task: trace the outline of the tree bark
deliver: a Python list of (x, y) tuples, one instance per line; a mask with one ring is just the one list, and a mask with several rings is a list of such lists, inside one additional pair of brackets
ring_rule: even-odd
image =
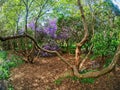
[(84, 44), (85, 44), (88, 38), (88, 28), (86, 20), (84, 13), (83, 6), (82, 8), (81, 2), (82, 1), (78, 0), (78, 4), (81, 14), (83, 24), (84, 28), (84, 36), (82, 40), (78, 43), (77, 42), (76, 49), (76, 54), (75, 52), (76, 56), (75, 55), (76, 60), (75, 61), (77, 67), (80, 60), (81, 63), (80, 56), (82, 52), (81, 53), (81, 48), (83, 45)]

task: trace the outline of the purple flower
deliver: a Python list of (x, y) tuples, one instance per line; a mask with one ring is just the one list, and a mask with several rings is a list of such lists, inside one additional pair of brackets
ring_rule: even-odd
[(27, 25), (29, 29), (30, 28), (33, 30), (35, 30), (35, 25), (34, 21), (32, 21)]
[[(43, 45), (42, 47), (45, 49), (53, 51), (59, 51), (60, 49), (58, 45), (54, 42), (50, 42), (50, 43)], [(53, 54), (42, 51), (40, 53), (41, 56), (45, 57), (48, 56), (46, 57), (55, 56), (55, 54)]]
[(21, 30), (18, 30), (18, 34), (20, 35), (24, 34), (25, 31), (23, 27)]
[(51, 20), (50, 19), (44, 28), (44, 32), (48, 35), (53, 38), (56, 38), (57, 25), (57, 20), (55, 19)]
[[(57, 29), (57, 19), (52, 19), (47, 21), (49, 22), (47, 23), (46, 24), (44, 27), (38, 27), (37, 26), (36, 31), (40, 33), (44, 33), (46, 35), (50, 36), (52, 38), (56, 38), (57, 37), (56, 33)], [(35, 25), (34, 21), (32, 21), (27, 25), (29, 29), (30, 28), (33, 30), (35, 30)]]
[(50, 27), (51, 26), (56, 26), (57, 20), (58, 19), (51, 19), (53, 20), (49, 20)]
[(41, 30), (38, 26), (36, 29), (37, 32), (41, 32)]
[(67, 32), (61, 31), (63, 32), (61, 32), (57, 35), (57, 39), (61, 39), (65, 40), (69, 38), (70, 36), (71, 35)]

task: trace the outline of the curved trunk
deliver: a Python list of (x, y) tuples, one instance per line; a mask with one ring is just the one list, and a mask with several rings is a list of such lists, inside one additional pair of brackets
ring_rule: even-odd
[(79, 78), (95, 78), (106, 74), (107, 73), (108, 73), (113, 70), (117, 62), (120, 58), (120, 46), (119, 44), (116, 54), (115, 53), (114, 57), (111, 63), (108, 67), (101, 70), (100, 71), (90, 72), (84, 74), (80, 74), (75, 66), (73, 68), (74, 75), (78, 77)]
[(81, 4), (81, 2), (82, 1), (78, 0), (78, 4), (81, 14), (83, 24), (84, 28), (84, 36), (82, 40), (78, 43), (77, 42), (76, 49), (76, 53), (75, 60), (76, 58), (75, 62), (77, 67), (78, 65), (78, 63), (81, 62), (80, 57), (80, 56), (82, 52), (81, 53), (81, 48), (83, 45), (84, 44), (85, 44), (88, 38), (88, 28), (87, 23), (85, 17), (83, 8)]

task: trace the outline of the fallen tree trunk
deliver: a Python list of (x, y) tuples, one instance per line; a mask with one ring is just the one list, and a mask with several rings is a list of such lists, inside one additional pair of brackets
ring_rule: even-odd
[(11, 36), (5, 37), (0, 37), (0, 40), (3, 41), (7, 41), (8, 40), (21, 38), (26, 37), (30, 39), (31, 41), (32, 39), (32, 41), (37, 48), (41, 50), (46, 52), (51, 53), (57, 54), (60, 59), (69, 66), (72, 67), (72, 66), (68, 61), (67, 63), (66, 59), (61, 56), (59, 52), (55, 51), (53, 51), (47, 50), (39, 46), (37, 42), (34, 38), (27, 34), (24, 34), (22, 35)]

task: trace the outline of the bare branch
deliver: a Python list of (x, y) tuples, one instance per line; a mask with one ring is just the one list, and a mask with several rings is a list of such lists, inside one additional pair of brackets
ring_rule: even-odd
[(75, 61), (76, 66), (80, 66), (78, 65), (79, 61), (81, 61), (80, 57), (81, 53), (81, 48), (83, 45), (84, 44), (85, 44), (88, 39), (88, 28), (87, 23), (85, 17), (83, 8), (81, 4), (80, 0), (78, 0), (78, 4), (81, 14), (83, 24), (84, 28), (84, 36), (80, 42), (78, 43), (77, 43), (76, 47), (75, 56), (76, 60)]
[[(92, 31), (92, 35), (91, 40), (93, 39), (94, 35), (94, 22), (95, 16), (94, 15), (94, 11), (89, 3), (89, 7), (91, 11), (92, 21), (92, 26), (91, 27)], [(93, 43), (90, 47), (90, 49), (88, 53), (84, 59), (83, 59), (81, 63), (79, 61), (79, 69), (80, 71), (82, 67), (85, 62), (88, 58), (92, 50), (93, 46)]]
[(66, 59), (61, 56), (60, 53), (59, 53), (56, 51), (47, 50), (43, 48), (42, 48), (38, 45), (36, 40), (27, 34), (26, 35), (27, 37), (32, 40), (37, 47), (37, 48), (41, 50), (49, 53), (53, 53), (57, 54), (60, 59), (69, 66), (72, 67), (73, 67), (70, 63), (66, 61)]
[(60, 59), (65, 63), (72, 68), (73, 67), (70, 63), (66, 61), (66, 59), (61, 56), (59, 52), (55, 51), (47, 50), (43, 48), (40, 47), (37, 42), (34, 38), (27, 34), (23, 34), (23, 35), (12, 36), (6, 37), (0, 37), (0, 40), (3, 41), (14, 39), (23, 38), (21, 37), (26, 37), (33, 41), (37, 48), (43, 51), (50, 53), (57, 54)]
[(85, 17), (83, 8), (80, 2), (80, 0), (78, 0), (78, 5), (80, 10), (83, 23), (84, 27), (84, 36), (80, 43), (79, 43), (76, 45), (80, 47), (87, 41), (88, 35), (88, 30), (87, 23)]
[(0, 37), (1, 42), (2, 41), (6, 41), (8, 40), (15, 39), (25, 37), (27, 36), (25, 35), (15, 35), (17, 36), (12, 36), (4, 37)]
[(32, 0), (29, 5), (29, 9), (30, 8), (34, 0)]
[(35, 22), (36, 24), (38, 20), (41, 15), (42, 11), (46, 4), (47, 4), (48, 0), (46, 0), (44, 4), (39, 8), (39, 12), (37, 18), (36, 17), (36, 22)]
[(26, 2), (23, 0), (22, 0), (25, 6), (27, 6)]

